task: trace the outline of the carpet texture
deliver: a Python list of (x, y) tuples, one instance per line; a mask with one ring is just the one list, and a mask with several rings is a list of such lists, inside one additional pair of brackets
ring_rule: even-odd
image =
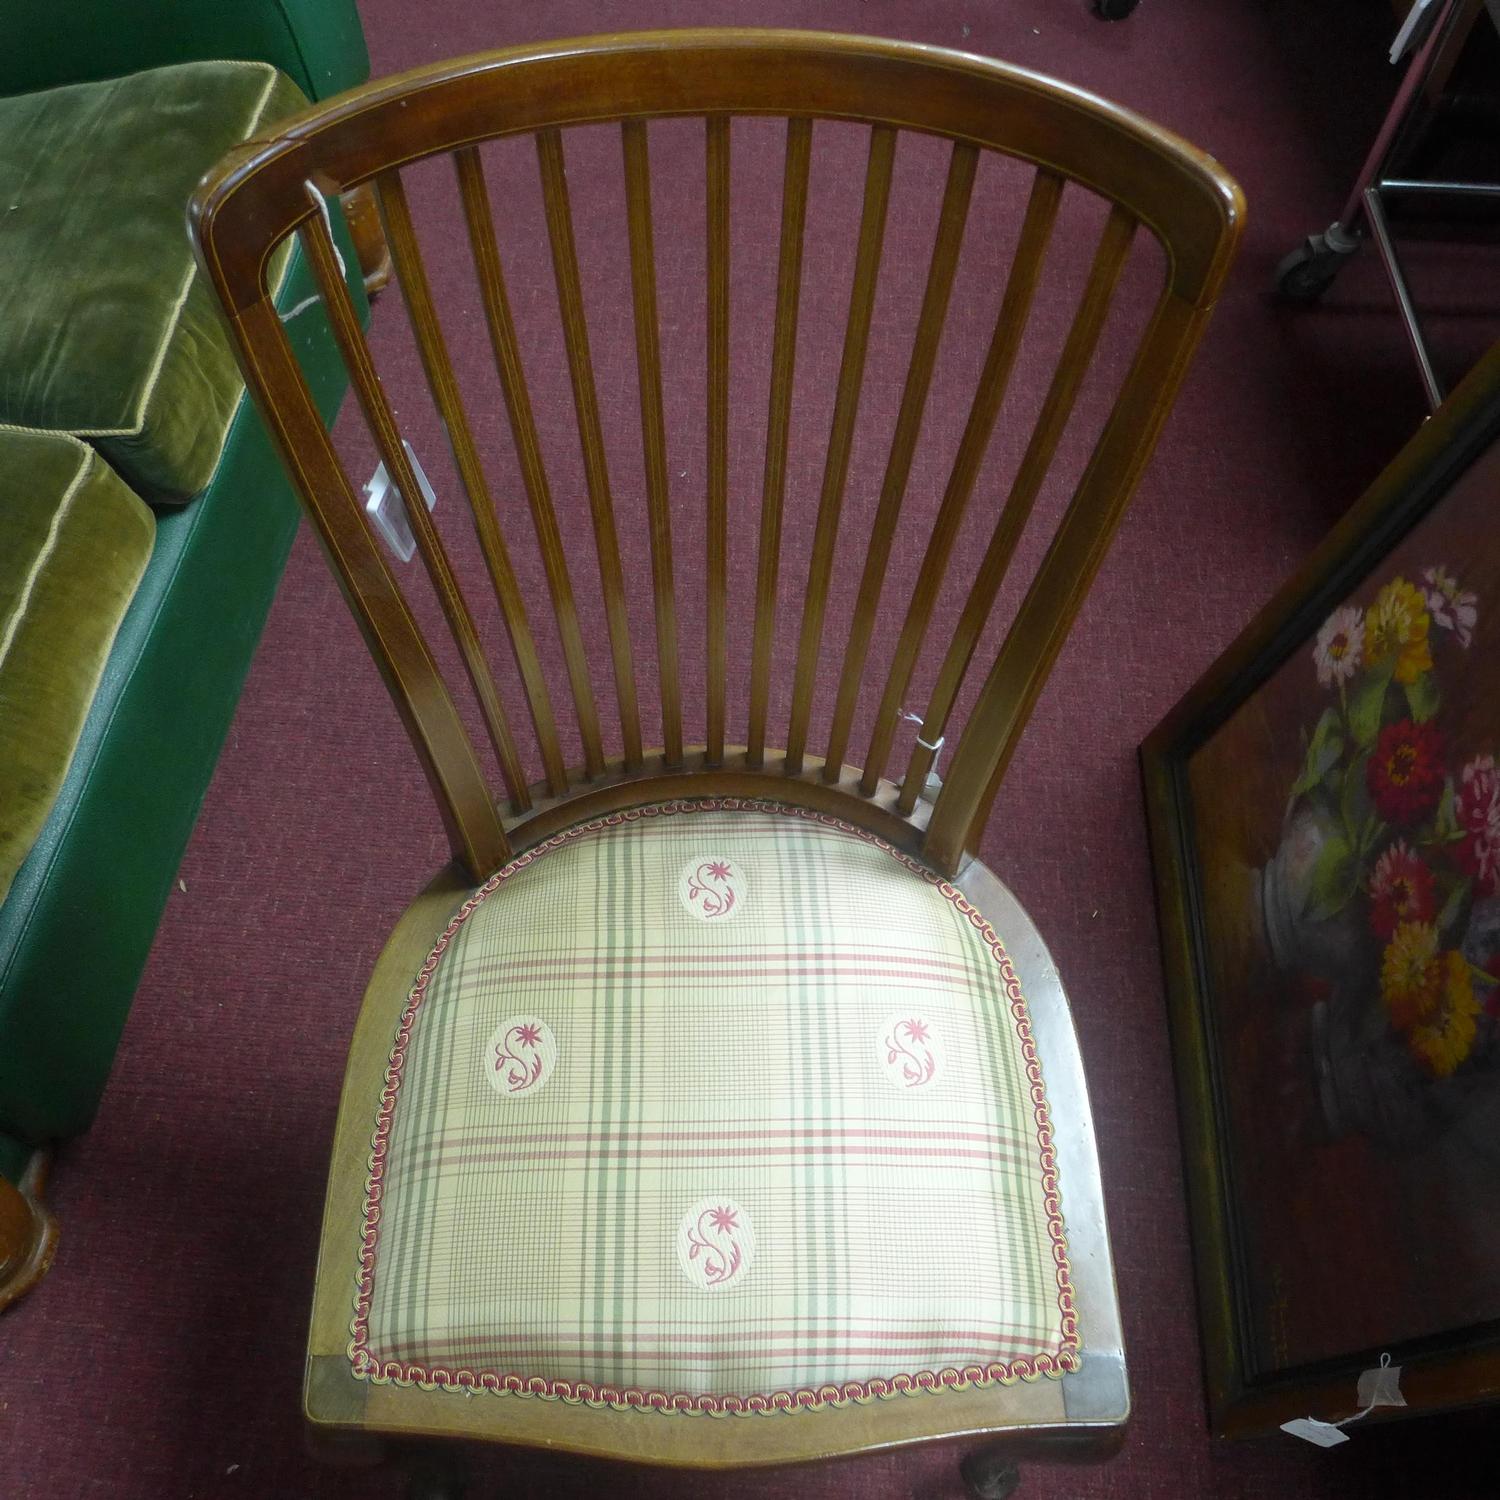
[[(1219, 1446), (1206, 1438), (1179, 1145), (1135, 746), (1245, 623), (1421, 420), (1420, 393), (1374, 257), (1360, 257), (1319, 310), (1282, 309), (1266, 296), (1274, 264), (1304, 234), (1334, 217), (1395, 80), (1382, 58), (1392, 16), (1375, 1), (1149, 0), (1124, 24), (1098, 23), (1081, 0), (799, 0), (558, 1), (545, 7), (369, 0), (362, 6), (376, 74), (494, 45), (650, 25), (769, 24), (869, 32), (969, 48), (1051, 73), (1132, 106), (1215, 153), (1244, 185), (1251, 207), (1246, 245), (1174, 417), (1002, 789), (983, 855), (1025, 902), (1054, 952), (1071, 995), (1093, 1094), (1137, 1413), (1122, 1454), (1101, 1467), (1029, 1467), (1024, 1494), (1043, 1497), (1492, 1495), (1496, 1438), (1454, 1422), (1365, 1430), (1335, 1453), (1279, 1440)], [(318, 552), (304, 531), (293, 557), (135, 1006), (96, 1128), (60, 1155), (51, 1196), (64, 1233), (55, 1269), (34, 1295), (0, 1322), (0, 1497), (270, 1497), (399, 1495), (396, 1470), (328, 1470), (304, 1454), (298, 1412), (302, 1353), (324, 1172), (346, 1042), (370, 965), (397, 915), (446, 855), (425, 783)], [(543, 1456), (486, 1454), (481, 1493), (662, 1496), (958, 1499), (957, 1451), (942, 1446), (784, 1474), (666, 1477)], [(1483, 249), (1419, 245), (1411, 269), (1443, 368), (1456, 375), (1495, 334), (1463, 288), (1482, 283)], [(654, 142), (662, 286), (691, 282), (702, 237), (664, 234), (673, 212), (701, 214), (701, 187), (676, 198), (667, 165), (702, 160), (670, 127)], [(810, 231), (809, 263), (847, 261), (859, 156), (832, 140)], [(940, 179), (919, 151), (898, 173), (929, 206), (895, 222), (887, 266), (894, 297), (918, 296)], [(629, 291), (588, 220), (579, 223), (595, 345), (628, 351)], [(957, 431), (991, 313), (974, 303), (932, 398), (939, 434)], [(775, 222), (736, 218), (736, 296), (771, 285)], [(816, 493), (816, 450), (794, 450), (787, 538), (806, 537)], [(663, 348), (669, 371), (701, 367), (701, 322), (664, 307)], [(507, 262), (522, 329), (552, 296), (543, 258)], [(376, 309), (373, 342), (398, 371), (414, 365), (402, 312), (393, 297)], [(546, 442), (571, 422), (565, 374), (556, 365), (533, 389)], [(433, 246), (461, 229), (450, 192), (412, 175)], [(670, 427), (701, 433), (700, 380), (668, 391)], [(606, 423), (626, 426), (634, 387), (602, 375)], [(904, 345), (887, 347), (874, 403), (894, 408)], [(1064, 286), (1044, 287), (1038, 316), (1060, 335), (1072, 305)], [(691, 602), (702, 531), (684, 519), (679, 572)], [(803, 315), (836, 352), (839, 295)], [(799, 391), (826, 407), (832, 374), (812, 354)], [(759, 492), (754, 431), (737, 439), (735, 465)], [(768, 332), (739, 329), (735, 360), (764, 360)], [(701, 435), (673, 469), (687, 497), (701, 468)], [(457, 358), (479, 378), (488, 355), (469, 329)], [(439, 446), (430, 412), (410, 413), (418, 450)], [(577, 181), (602, 157), (586, 142), (569, 162)], [(684, 683), (690, 717), (702, 714), (701, 668)], [(1077, 269), (1091, 249), (1086, 225), (1062, 259)], [(874, 452), (855, 459), (853, 488), (869, 491)], [(366, 441), (346, 411), (339, 435), (358, 456)], [(759, 187), (775, 190), (775, 153), (762, 150)], [(520, 188), (506, 214), (534, 215), (534, 195)], [(608, 661), (596, 632), (595, 687), (608, 686)], [(736, 588), (745, 586), (752, 548), (735, 552)], [(930, 480), (912, 492), (916, 510), (937, 503)], [(652, 641), (644, 615), (633, 622), (640, 657)], [(854, 584), (843, 581), (834, 615), (846, 617)], [(627, 445), (619, 471), (640, 472)]]

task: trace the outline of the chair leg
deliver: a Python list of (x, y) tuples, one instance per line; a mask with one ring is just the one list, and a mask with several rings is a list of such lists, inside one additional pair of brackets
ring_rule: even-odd
[(17, 1185), (0, 1178), (0, 1311), (17, 1300), (37, 1283), (49, 1268), (56, 1250), (59, 1227), (40, 1201), (51, 1159), (48, 1152), (38, 1151), (33, 1154)]
[(1006, 1448), (992, 1448), (969, 1454), (961, 1461), (960, 1472), (970, 1494), (978, 1500), (1006, 1500), (1015, 1492), (1020, 1480), (1019, 1470)]
[(367, 295), (372, 297), (386, 287), (392, 279), (393, 270), (391, 257), (373, 188), (366, 183), (351, 189), (342, 196), (342, 204), (361, 269)]

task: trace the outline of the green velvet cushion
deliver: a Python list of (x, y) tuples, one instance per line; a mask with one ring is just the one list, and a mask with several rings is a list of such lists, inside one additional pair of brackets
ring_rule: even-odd
[(0, 429), (0, 901), (40, 830), (61, 785), (115, 635), (151, 554), (156, 526), (151, 512), (88, 445), (64, 435)]
[(5, 252), (0, 287), (0, 421), (88, 437), (132, 485), (151, 500), (184, 501), (207, 485), (217, 464), (242, 383), (211, 292), (196, 271), (185, 225), (185, 206), (198, 178), (232, 146), (306, 103), (294, 83), (263, 62), (202, 62), (161, 68), (116, 79), (0, 99), (0, 236)]

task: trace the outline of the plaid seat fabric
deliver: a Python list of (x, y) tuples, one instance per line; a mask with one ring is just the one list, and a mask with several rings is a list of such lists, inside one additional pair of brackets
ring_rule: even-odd
[(775, 1411), (911, 1391), (1061, 1374), (1080, 1359), (1046, 1107), (1022, 995), (999, 938), (959, 893), (871, 836), (821, 815), (765, 803), (715, 801), (654, 805), (578, 826), (514, 861), (463, 904), (422, 969), (402, 1019), (376, 1121), (350, 1359), (359, 1376), (694, 1413)]

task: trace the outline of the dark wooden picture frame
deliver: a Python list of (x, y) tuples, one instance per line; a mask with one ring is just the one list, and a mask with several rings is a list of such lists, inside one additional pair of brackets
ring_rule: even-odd
[[(1330, 1420), (1354, 1413), (1357, 1375), (1386, 1351), (1403, 1370), (1400, 1384), (1411, 1414), (1500, 1397), (1500, 1320), (1480, 1295), (1475, 1322), (1422, 1332), (1415, 1316), (1402, 1336), (1399, 1305), (1386, 1295), (1367, 1321), (1392, 1315), (1395, 1338), (1318, 1351), (1317, 1358), (1267, 1358), (1265, 1277), (1253, 1234), (1294, 1209), (1248, 1200), (1246, 1184), (1265, 1186), (1269, 1169), (1246, 1166), (1243, 1082), (1226, 1050), (1239, 1035), (1223, 1018), (1231, 989), (1271, 1010), (1289, 1003), (1283, 994), (1252, 995), (1251, 969), (1234, 969), (1213, 923), (1215, 903), (1223, 904), (1221, 872), (1205, 868), (1203, 823), (1240, 828), (1251, 815), (1211, 810), (1202, 783), (1215, 761), (1200, 761), (1196, 794), (1188, 772), (1194, 758), (1248, 704), (1255, 705), (1235, 723), (1256, 723), (1258, 735), (1239, 733), (1238, 745), (1282, 743), (1268, 704), (1284, 705), (1296, 671), (1312, 680), (1310, 653), (1336, 608), (1366, 594), (1396, 550), (1456, 492), (1469, 510), (1500, 469), (1500, 349), (1497, 345), (1413, 438), (1296, 574), (1146, 740), (1141, 749), (1184, 1149), (1211, 1428), (1218, 1435), (1245, 1436), (1272, 1431), (1284, 1420), (1309, 1414)], [(1379, 1247), (1342, 1242), (1336, 1208), (1308, 1239), (1355, 1266)], [(1493, 552), (1500, 577), (1500, 525), (1473, 541)], [(1250, 766), (1242, 796), (1278, 781)], [(1352, 883), (1348, 889), (1372, 912), (1373, 888)], [(1489, 669), (1476, 653), (1462, 659), (1472, 673)], [(1484, 603), (1500, 622), (1499, 588)], [(1292, 820), (1288, 809), (1254, 816)], [(1362, 1295), (1358, 1277), (1347, 1283), (1352, 1299)], [(1278, 1099), (1265, 1097), (1265, 1111), (1284, 1108)], [(1252, 898), (1265, 910), (1264, 883)], [(1494, 1021), (1481, 1019), (1483, 1037)]]

